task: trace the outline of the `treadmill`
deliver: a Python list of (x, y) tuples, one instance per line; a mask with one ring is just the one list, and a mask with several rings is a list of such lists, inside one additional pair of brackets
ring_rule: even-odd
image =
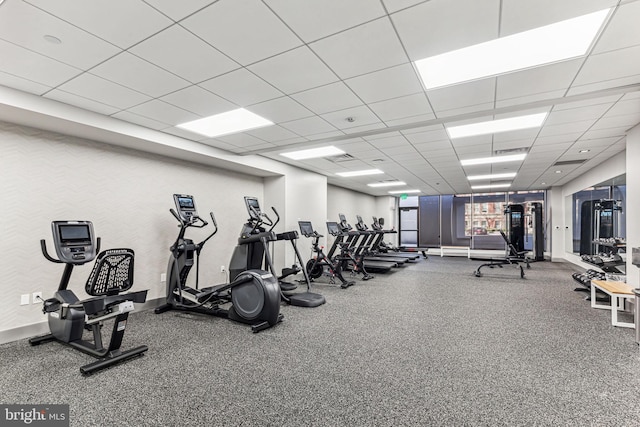
[(373, 216), (373, 222), (371, 225), (373, 230), (379, 233), (379, 234), (374, 243), (373, 249), (377, 256), (383, 256), (388, 255), (394, 257), (404, 257), (410, 260), (410, 261), (417, 260), (420, 258), (419, 254), (404, 252), (400, 252), (396, 250), (392, 252), (379, 252), (379, 248), (383, 241), (385, 234), (397, 234), (397, 231), (393, 230), (384, 230), (381, 223), (382, 219), (379, 221), (377, 217)]
[(390, 270), (391, 268), (398, 267), (398, 262), (390, 260), (374, 260), (369, 258), (361, 253), (358, 253), (358, 242), (361, 238), (366, 239), (370, 238), (370, 233), (362, 233), (356, 230), (353, 230), (352, 226), (348, 223), (344, 214), (339, 214), (340, 223), (338, 223), (340, 230), (347, 238), (345, 242), (349, 245), (348, 248), (353, 251), (354, 257), (363, 257), (363, 265), (366, 270), (369, 271), (385, 272)]
[(376, 230), (369, 230), (367, 226), (363, 221), (361, 216), (357, 215), (356, 229), (364, 236), (360, 245), (356, 249), (357, 256), (361, 254), (365, 256), (365, 260), (395, 262), (400, 266), (410, 261), (412, 259), (405, 257), (397, 257), (393, 254), (379, 253), (375, 251), (376, 246), (382, 239), (383, 233)]
[[(335, 237), (334, 247), (341, 246), (347, 247), (347, 250), (350, 250), (354, 238), (358, 237), (359, 233), (355, 231), (343, 231), (342, 227), (336, 222), (327, 222), (327, 229), (329, 234)], [(386, 272), (390, 271), (393, 267), (398, 265), (396, 263), (380, 262), (372, 262), (374, 261), (367, 262), (365, 258), (362, 263), (366, 271)]]

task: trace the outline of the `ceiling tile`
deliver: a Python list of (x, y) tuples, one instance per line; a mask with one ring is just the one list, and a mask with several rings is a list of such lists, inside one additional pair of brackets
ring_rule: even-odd
[(507, 74), (497, 77), (497, 99), (500, 100), (521, 97), (538, 93), (550, 92), (565, 88), (570, 85), (584, 61), (582, 58), (577, 60), (567, 61)]
[(122, 109), (126, 109), (133, 106), (149, 101), (150, 97), (141, 93), (104, 79), (89, 73), (84, 73), (61, 85), (59, 89), (63, 91), (94, 100), (101, 103)]
[(596, 119), (591, 119), (587, 120), (575, 121), (574, 122), (557, 125), (545, 125), (540, 131), (539, 136), (542, 137), (557, 135), (564, 135), (581, 132), (586, 132), (596, 121)]
[(537, 0), (534, 2), (525, 2), (517, 0), (503, 0), (502, 5), (501, 36), (517, 33), (597, 11), (614, 6), (618, 0), (564, 0), (560, 2), (553, 0)]
[(626, 4), (620, 5), (611, 19), (604, 32), (600, 37), (594, 49), (594, 53), (598, 53), (632, 46), (640, 44), (640, 32), (637, 27), (640, 14), (640, 2), (636, 1)]
[(237, 106), (198, 86), (192, 86), (179, 90), (168, 95), (163, 96), (161, 100), (185, 110), (204, 117), (236, 109)]
[(574, 132), (572, 133), (555, 135), (551, 136), (538, 137), (535, 141), (535, 145), (543, 145), (560, 143), (569, 142), (573, 142), (577, 140), (584, 135), (584, 132)]
[(4, 61), (0, 62), (0, 71), (12, 75), (44, 85), (54, 87), (72, 78), (80, 73), (80, 70), (57, 61), (7, 42), (0, 40), (0, 58), (11, 58), (11, 61)]
[(280, 97), (284, 94), (266, 82), (245, 69), (239, 69), (229, 73), (201, 83), (198, 85), (240, 106), (244, 107), (276, 98)]
[[(30, 50), (78, 68), (89, 68), (122, 51), (111, 44), (45, 12), (24, 2), (12, 1), (4, 3), (0, 17), (0, 38)], [(62, 42), (56, 45), (44, 39), (44, 35), (54, 36)], [(26, 21), (30, 25), (25, 25)]]
[(307, 0), (300, 2), (285, 0), (265, 0), (268, 6), (287, 23), (290, 28), (307, 43), (364, 23), (385, 15), (385, 11), (380, 3), (367, 0)]
[[(216, 138), (219, 140), (238, 147), (250, 149), (268, 148), (264, 146), (266, 142), (248, 134), (242, 133), (238, 133), (236, 134), (227, 135)], [(270, 143), (267, 147), (271, 147)]]
[(161, 122), (133, 113), (129, 111), (122, 111), (112, 115), (112, 117), (128, 122), (136, 124), (148, 128), (158, 130), (164, 129), (169, 126), (165, 123)]
[(287, 140), (298, 139), (298, 135), (278, 125), (272, 125), (248, 131), (246, 133), (268, 142), (287, 141)]
[[(0, 85), (20, 90), (24, 92), (40, 95), (52, 89), (51, 87), (38, 83), (13, 75), (0, 71)], [(1, 52), (1, 46), (0, 49)]]
[(326, 38), (310, 44), (311, 49), (340, 77), (344, 79), (368, 73), (408, 62), (408, 59), (388, 18), (385, 17), (362, 25)]
[(365, 102), (369, 103), (376, 102), (422, 92), (422, 87), (417, 77), (413, 68), (409, 63), (346, 80), (345, 83)]
[(484, 105), (494, 102), (495, 96), (495, 84), (496, 78), (480, 80), (428, 91), (427, 95), (431, 103), (432, 107), (436, 113), (457, 109), (469, 106)]
[(429, 0), (382, 0), (388, 12), (389, 13), (393, 13), (406, 8), (413, 6), (417, 4), (422, 3)]
[(236, 62), (230, 59), (179, 25), (173, 25), (130, 49), (129, 52), (181, 77), (193, 83), (198, 83), (241, 67)]
[(617, 128), (623, 128), (630, 129), (638, 123), (638, 114), (631, 114), (629, 115), (621, 115), (609, 117), (604, 117), (598, 120), (589, 130), (595, 130)]
[(387, 128), (385, 124), (381, 122), (378, 122), (374, 123), (361, 126), (359, 126), (348, 128), (344, 128), (343, 130), (345, 134), (357, 134), (362, 132), (378, 130)]
[(147, 3), (160, 11), (175, 21), (178, 21), (206, 6), (217, 1), (215, 0), (190, 0), (187, 2), (181, 2), (173, 0), (143, 0)]
[(555, 125), (574, 122), (575, 121), (579, 121), (587, 119), (597, 119), (603, 116), (611, 106), (611, 104), (599, 104), (595, 105), (558, 111), (551, 111), (545, 121), (545, 126)]
[[(585, 62), (572, 86), (572, 87), (584, 85), (601, 81), (640, 75), (640, 46), (635, 46), (629, 48), (621, 49), (596, 55), (591, 55)], [(640, 82), (640, 77), (635, 80)]]
[(91, 73), (110, 81), (115, 82), (153, 97), (158, 97), (185, 87), (189, 85), (189, 82), (174, 75), (127, 52), (124, 52), (116, 56), (92, 69)]
[(318, 58), (308, 47), (303, 46), (254, 64), (247, 68), (251, 71), (283, 92), (289, 94), (302, 91), (332, 83), (338, 80), (337, 76), (327, 67)]
[[(362, 106), (325, 114), (320, 116), (339, 129), (360, 128), (363, 126), (375, 124), (380, 122), (379, 118), (366, 106)], [(346, 120), (351, 117), (353, 121)]]
[(127, 111), (170, 125), (174, 125), (198, 119), (200, 117), (192, 113), (174, 106), (165, 102), (158, 100), (153, 100), (128, 109)]
[[(420, 93), (412, 95), (406, 96), (393, 99), (370, 104), (370, 107), (377, 116), (384, 121), (388, 121), (408, 117), (413, 117), (428, 114), (430, 119), (435, 117), (424, 93)], [(426, 121), (426, 118), (421, 119)]]
[(318, 116), (314, 116), (283, 123), (282, 122), (281, 126), (301, 136), (308, 136), (337, 130), (333, 126)]
[(128, 48), (172, 24), (171, 20), (142, 1), (120, 0), (94, 0), (89, 2), (77, 0), (28, 0), (27, 2), (55, 16), (103, 39), (123, 49)]
[(295, 120), (313, 115), (313, 113), (288, 97), (283, 97), (256, 104), (250, 106), (247, 109), (275, 123), (280, 123)]
[(301, 41), (263, 2), (255, 0), (221, 0), (209, 6), (181, 22), (183, 26), (231, 58), (243, 65), (247, 65), (288, 50), (301, 45)]
[(310, 110), (317, 114), (321, 114), (357, 106), (362, 105), (362, 101), (342, 82), (338, 82), (291, 95), (296, 100)]
[(498, 37), (499, 14), (500, 0), (458, 0), (454, 2), (446, 0), (432, 0), (401, 11), (392, 15), (392, 19), (402, 42), (411, 60), (413, 61), (487, 41)]
[(102, 114), (107, 115), (113, 114), (119, 111), (119, 109), (114, 107), (97, 102), (93, 100), (81, 97), (77, 95), (66, 92), (56, 89), (46, 93), (45, 98), (53, 99), (60, 102), (77, 107)]
[(640, 101), (637, 99), (626, 99), (619, 101), (612, 106), (606, 113), (606, 117), (609, 117), (619, 115), (635, 114), (638, 117), (640, 117)]

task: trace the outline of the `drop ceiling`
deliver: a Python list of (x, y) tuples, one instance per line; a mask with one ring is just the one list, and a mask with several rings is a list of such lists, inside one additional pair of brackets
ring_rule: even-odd
[[(243, 156), (256, 154), (328, 176), (328, 183), (375, 195), (387, 195), (387, 189), (367, 187), (372, 182), (400, 180), (426, 194), (470, 193), (468, 175), (517, 172), (511, 190), (535, 190), (565, 183), (625, 149), (625, 133), (640, 122), (640, 1), (582, 0), (423, 0), (193, 0), (180, 2), (173, 0), (6, 0), (0, 6), (0, 85), (24, 92), (47, 102), (55, 101)], [(607, 8), (614, 10), (586, 56), (561, 62), (433, 90), (425, 90), (411, 62), (417, 60)], [(272, 121), (276, 125), (216, 138), (207, 138), (176, 128), (177, 124), (242, 107)], [(546, 111), (549, 115), (541, 128), (450, 140), (444, 125), (503, 118)], [(333, 144), (349, 154), (332, 159), (288, 160), (278, 153)], [(529, 152), (524, 162), (462, 167), (459, 160), (520, 151)], [(374, 168), (384, 171), (383, 175), (341, 178), (334, 173)]]

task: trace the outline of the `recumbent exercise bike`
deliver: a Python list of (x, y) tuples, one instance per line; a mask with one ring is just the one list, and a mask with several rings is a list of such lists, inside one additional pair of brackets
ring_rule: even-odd
[[(70, 346), (99, 360), (81, 367), (80, 371), (86, 375), (133, 357), (140, 356), (149, 349), (145, 344), (127, 351), (120, 351), (129, 313), (134, 310), (134, 303), (142, 303), (146, 301), (147, 290), (122, 294), (133, 286), (134, 252), (130, 249), (111, 249), (102, 252), (96, 257), (100, 244), (100, 238), (94, 239), (93, 224), (88, 221), (53, 221), (52, 227), (55, 250), (59, 259), (54, 258), (48, 254), (45, 239), (41, 240), (41, 247), (44, 257), (51, 262), (66, 264), (57, 292), (53, 297), (43, 301), (43, 312), (47, 314), (50, 334), (29, 339), (30, 344), (35, 345), (54, 340)], [(92, 261), (96, 261), (85, 287), (86, 292), (93, 297), (80, 301), (72, 290), (67, 289), (74, 266), (81, 265)], [(105, 321), (113, 318), (113, 327), (108, 346), (103, 345), (101, 330)], [(93, 342), (83, 340), (84, 329), (92, 331)]]

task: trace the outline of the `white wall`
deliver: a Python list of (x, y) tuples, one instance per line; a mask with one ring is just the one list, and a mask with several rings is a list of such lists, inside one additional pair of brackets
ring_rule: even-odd
[(637, 126), (628, 133), (626, 144), (627, 155), (626, 162), (627, 162), (626, 173), (627, 190), (626, 194), (627, 244), (628, 251), (626, 268), (627, 276), (627, 283), (635, 287), (640, 287), (640, 276), (638, 267), (631, 265), (631, 248), (640, 246), (640, 211), (640, 169), (638, 166), (640, 163), (640, 126)]
[[(0, 300), (0, 342), (37, 330), (46, 331), (46, 323), (39, 304), (20, 306), (20, 295), (40, 291), (48, 298), (56, 290), (62, 271), (61, 266), (46, 261), (40, 253), (39, 240), (45, 237), (51, 250), (51, 220), (79, 219), (92, 221), (97, 235), (102, 237), (102, 247), (131, 247), (136, 253), (134, 290), (149, 289), (148, 299), (164, 298), (165, 284), (160, 282), (160, 274), (165, 272), (170, 246), (176, 238), (178, 229), (169, 209), (173, 207), (172, 193), (188, 193), (194, 195), (199, 212), (203, 217), (213, 210), (219, 226), (219, 233), (210, 240), (202, 254), (201, 285), (224, 282), (225, 276), (219, 272), (221, 264), (227, 266), (243, 223), (248, 218), (242, 196), (250, 195), (265, 199), (263, 178), (141, 152), (129, 149), (0, 122), (0, 170), (2, 174), (0, 185), (4, 200), (0, 217), (3, 233), (0, 243), (3, 277), (0, 287), (4, 297)], [(285, 171), (294, 177), (284, 187), (277, 204), (285, 202), (286, 226), (291, 229), (309, 208), (316, 216), (311, 219), (323, 220), (326, 212), (326, 177), (272, 161), (269, 168)], [(75, 268), (70, 287), (81, 299), (85, 297), (84, 284), (92, 266), (88, 265)], [(206, 235), (206, 231), (191, 229), (188, 236), (198, 241)], [(311, 203), (299, 195), (319, 194)], [(269, 182), (275, 182), (279, 178), (265, 178)], [(285, 191), (290, 191), (295, 197), (288, 197)]]

